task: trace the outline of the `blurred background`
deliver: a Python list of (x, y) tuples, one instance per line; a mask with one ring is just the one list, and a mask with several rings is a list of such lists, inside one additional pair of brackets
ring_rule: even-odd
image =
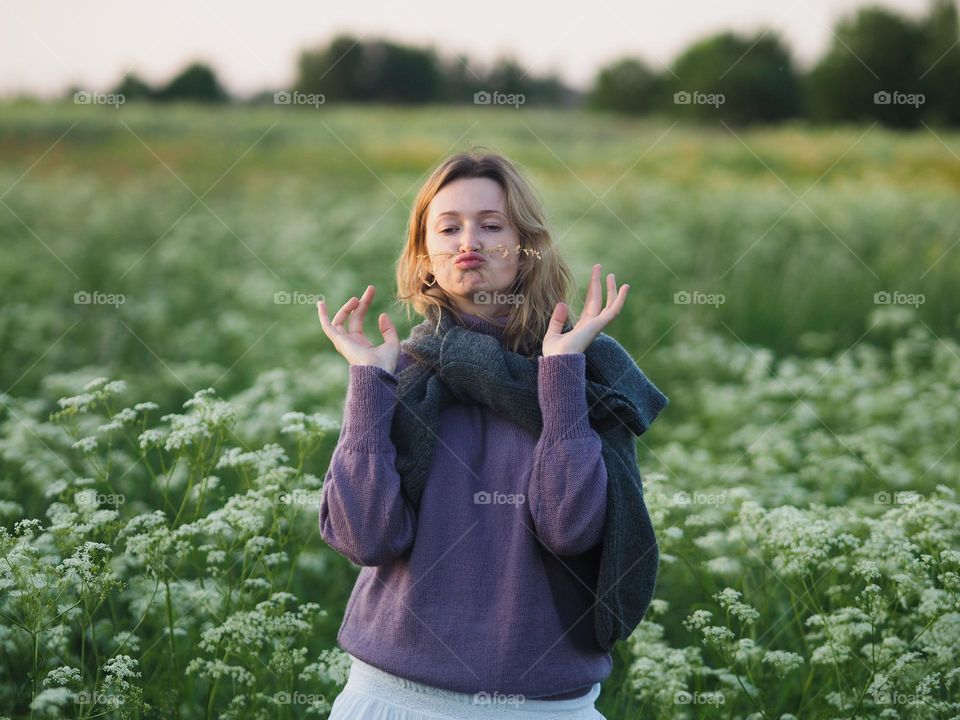
[[(628, 305), (608, 329), (672, 401), (637, 449), (665, 560), (655, 607), (629, 643), (622, 643), (597, 707), (610, 718), (733, 716), (946, 717), (957, 710), (957, 569), (938, 552), (956, 546), (958, 464), (960, 359), (960, 36), (956, 1), (675, 3), (655, 10), (618, 0), (558, 7), (491, 1), (476, 9), (430, 1), (349, 3), (333, 7), (286, 1), (261, 9), (210, 0), (153, 5), (0, 0), (0, 511), (4, 524), (0, 603), (4, 617), (0, 696), (11, 717), (91, 717), (101, 712), (163, 717), (324, 716), (344, 677), (334, 638), (357, 571), (323, 544), (316, 529), (316, 497), (291, 493), (319, 489), (339, 429), (348, 369), (320, 330), (314, 303), (323, 296), (332, 309), (375, 284), (374, 315), (386, 310), (405, 334), (414, 323), (394, 300), (394, 272), (412, 200), (431, 169), (451, 153), (478, 147), (511, 157), (542, 195), (557, 242), (578, 277), (578, 313), (593, 262), (632, 285)], [(730, 625), (730, 643), (684, 619), (697, 608), (731, 616), (727, 586), (752, 601), (762, 619)], [(266, 625), (271, 617), (288, 630), (232, 643), (229, 627)], [(903, 535), (902, 553), (880, 565), (880, 531)], [(884, 613), (863, 599), (870, 584), (894, 599)], [(848, 558), (878, 563), (878, 580)], [(70, 558), (87, 561), (92, 577), (79, 576)], [(295, 613), (316, 604), (310, 626)]]

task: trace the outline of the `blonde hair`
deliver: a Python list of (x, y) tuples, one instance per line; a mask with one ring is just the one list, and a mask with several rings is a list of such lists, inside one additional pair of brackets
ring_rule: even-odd
[(426, 216), (431, 201), (442, 188), (457, 179), (483, 177), (496, 181), (504, 193), (507, 217), (519, 235), (519, 265), (516, 279), (507, 294), (522, 294), (523, 298), (511, 311), (504, 330), (505, 345), (511, 350), (529, 356), (537, 355), (557, 302), (568, 302), (568, 317), (565, 328), (576, 322), (567, 299), (575, 288), (573, 276), (552, 238), (541, 201), (531, 186), (508, 159), (497, 153), (462, 152), (450, 156), (436, 167), (421, 188), (413, 204), (407, 228), (407, 240), (397, 263), (397, 299), (406, 306), (408, 320), (412, 310), (426, 318), (434, 315), (441, 307), (446, 308), (459, 320), (460, 314), (445, 292), (436, 284), (431, 284), (431, 274), (426, 264)]

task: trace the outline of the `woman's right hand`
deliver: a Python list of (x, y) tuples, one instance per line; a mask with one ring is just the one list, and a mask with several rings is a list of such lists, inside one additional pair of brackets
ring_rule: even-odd
[[(319, 318), (324, 332), (334, 345), (335, 349), (352, 365), (376, 365), (391, 373), (395, 372), (400, 352), (399, 336), (396, 328), (386, 313), (381, 313), (378, 318), (379, 329), (384, 340), (382, 344), (375, 346), (363, 335), (363, 322), (365, 314), (371, 303), (375, 292), (374, 285), (368, 285), (361, 298), (352, 297), (344, 304), (331, 321), (328, 317), (325, 301), (321, 300), (317, 304)], [(344, 328), (344, 322), (349, 318), (348, 330)]]

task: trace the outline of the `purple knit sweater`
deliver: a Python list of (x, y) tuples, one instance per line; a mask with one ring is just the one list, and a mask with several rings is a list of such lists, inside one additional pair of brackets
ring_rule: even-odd
[[(606, 512), (606, 472), (599, 437), (589, 425), (585, 389), (585, 354), (577, 353), (538, 358), (538, 390), (544, 428), (539, 438), (484, 406), (455, 404), (440, 411), (436, 454), (417, 514), (402, 495), (390, 430), (396, 400), (397, 376), (373, 365), (351, 365), (342, 428), (323, 486), (319, 514), (321, 536), (333, 548), (361, 568), (338, 634), (339, 647), (368, 663), (402, 678), (461, 693), (494, 692), (557, 700), (580, 696), (610, 675), (613, 659), (595, 641), (592, 604), (597, 583), (598, 553), (582, 554), (601, 543)], [(465, 315), (464, 326), (502, 339), (504, 321), (492, 321), (476, 315)], [(396, 373), (413, 359), (402, 351)]]

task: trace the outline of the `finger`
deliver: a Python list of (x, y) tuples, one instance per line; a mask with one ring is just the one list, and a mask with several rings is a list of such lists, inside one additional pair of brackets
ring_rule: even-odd
[(340, 309), (335, 315), (331, 323), (334, 328), (343, 333), (343, 324), (344, 322), (358, 302), (358, 299), (354, 296), (349, 299)]
[(326, 306), (324, 300), (320, 300), (317, 304), (318, 316), (323, 329), (328, 338), (332, 330), (330, 326), (330, 321), (328, 317)]
[(618, 297), (614, 273), (609, 273), (607, 276), (607, 301), (604, 309), (611, 309)]
[(625, 304), (626, 299), (630, 288), (630, 284), (624, 284), (620, 289), (618, 296), (618, 301), (615, 307), (618, 314)]
[(592, 270), (591, 277), (589, 282), (584, 305), (584, 314), (591, 316), (595, 315), (600, 311), (601, 295), (600, 280), (601, 264), (595, 264)]
[(623, 307), (630, 287), (628, 283), (621, 286), (615, 298), (615, 301), (610, 309), (614, 315), (619, 314)]
[(560, 334), (567, 316), (567, 308), (566, 303), (560, 302), (556, 306), (553, 312), (549, 323), (547, 333)]
[(374, 286), (368, 285), (362, 296), (356, 309), (351, 313), (349, 321), (349, 332), (363, 334), (363, 321), (367, 310), (370, 306), (375, 292)]
[(386, 344), (391, 345), (399, 344), (399, 335), (397, 329), (389, 317), (386, 313), (382, 313), (379, 315), (378, 322), (379, 328)]

